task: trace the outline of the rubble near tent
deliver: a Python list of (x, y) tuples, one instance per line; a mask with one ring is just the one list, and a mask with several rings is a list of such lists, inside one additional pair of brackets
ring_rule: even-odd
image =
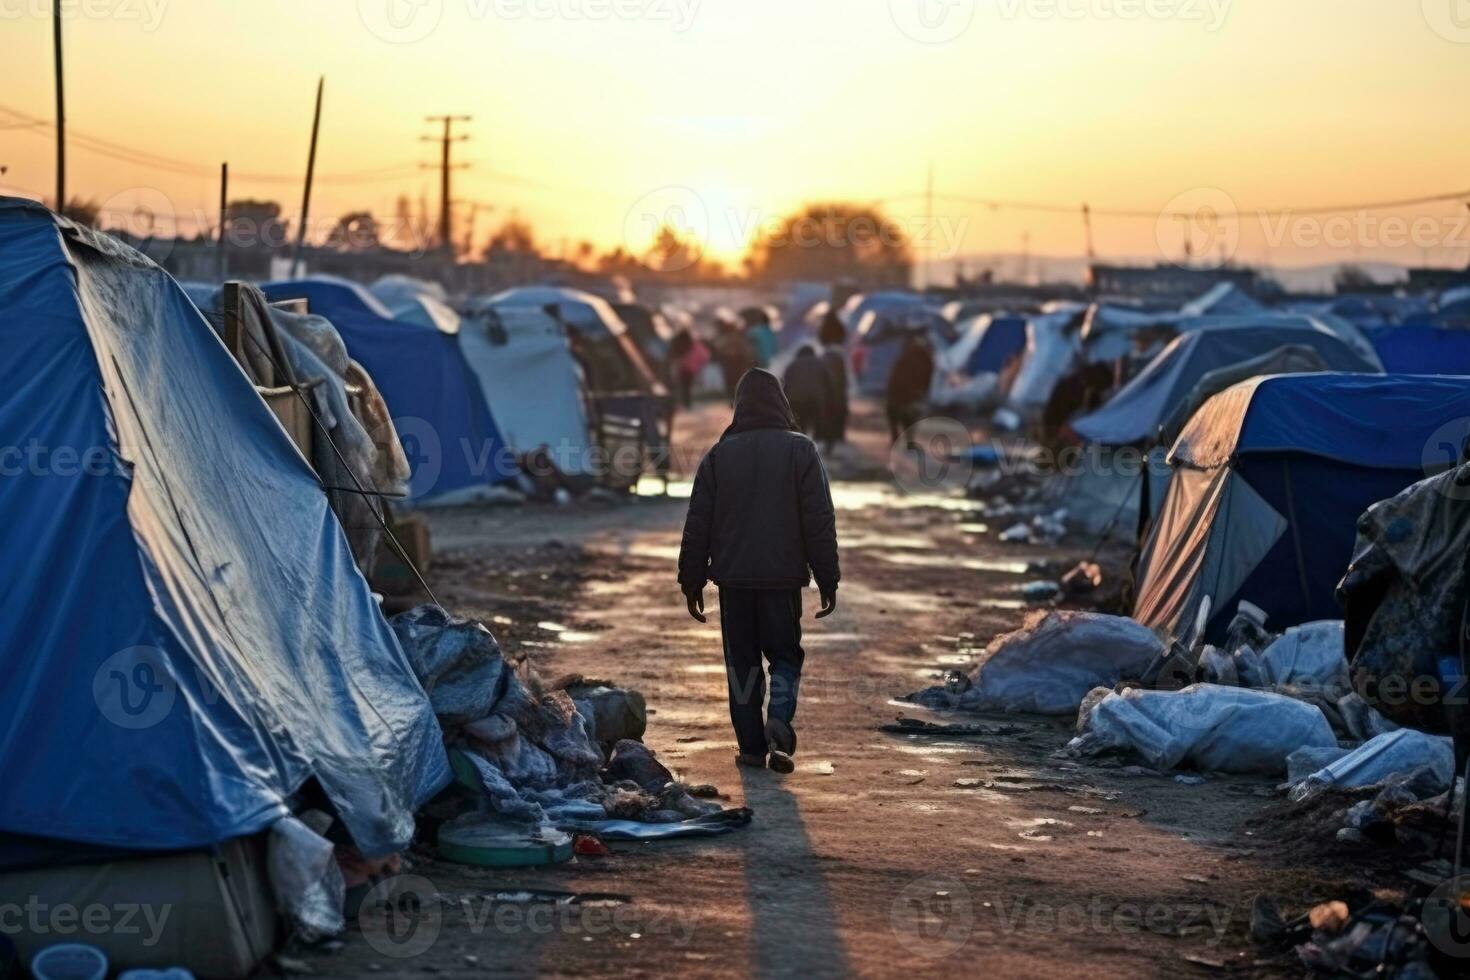
[(305, 299), (309, 312), (326, 317), (342, 337), (352, 358), (362, 364), (376, 381), (388, 405), (413, 471), (408, 493), (415, 503), (451, 503), (476, 497), (488, 487), (508, 481), (515, 475), (515, 468), (478, 383), (465, 360), (456, 336), (434, 328), (393, 319), (391, 312), (366, 289), (354, 283), (330, 277), (265, 283), (261, 289), (272, 302)]
[[(369, 859), (401, 852), (415, 833), (414, 811), (450, 779), (440, 729), (422, 688), (357, 567), (316, 475), (198, 310), (168, 275), (137, 252), (25, 200), (0, 201), (0, 329), (7, 342), (0, 412), (5, 430), (53, 448), (52, 464), (0, 482), (5, 551), (56, 572), (12, 581), (3, 644), (7, 697), (0, 760), (7, 786), (0, 801), (0, 894), (33, 894), (58, 903), (125, 892), (125, 900), (170, 903), (179, 911), (152, 948), (119, 931), (90, 939), (105, 947), (114, 967), (184, 965), (203, 975), (242, 976), (275, 942), (276, 906), (293, 904), (266, 884), (267, 837), (311, 842), (318, 858), (332, 847), (290, 820), (305, 802), (332, 810), (348, 842)], [(61, 466), (66, 447), (80, 455), (81, 467)]]
[(1355, 518), (1373, 502), (1390, 496), (1424, 476), (1425, 449), (1445, 425), (1470, 416), (1470, 378), (1325, 374), (1262, 377), (1236, 385), (1210, 399), (1186, 426), (1168, 459), (1173, 471), (1163, 504), (1139, 561), (1135, 617), (1146, 626), (1177, 637), (1187, 630), (1207, 601), (1210, 611), (1204, 638), (1218, 642), (1240, 599), (1248, 600), (1266, 611), (1272, 629), (1341, 615), (1333, 591), (1350, 562)]

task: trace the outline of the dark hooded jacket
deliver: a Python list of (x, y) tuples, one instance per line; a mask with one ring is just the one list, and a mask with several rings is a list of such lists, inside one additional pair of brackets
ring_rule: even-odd
[(769, 372), (755, 368), (744, 375), (737, 388), (734, 419), (717, 444), (705, 456), (697, 471), (684, 530), (679, 561), (679, 583), (685, 593), (700, 589), (710, 580), (723, 587), (758, 589), (802, 588), (814, 578), (823, 594), (835, 593), (840, 576), (834, 511), (827, 476), (814, 442), (800, 433), (780, 382)]

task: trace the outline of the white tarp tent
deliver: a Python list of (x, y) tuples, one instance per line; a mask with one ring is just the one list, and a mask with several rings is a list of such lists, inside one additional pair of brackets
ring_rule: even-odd
[(504, 439), (516, 453), (525, 453), (545, 445), (560, 469), (571, 475), (590, 474), (590, 434), (581, 372), (573, 358), (562, 325), (546, 313), (533, 308), (493, 310), (466, 322), (460, 332), (460, 345), (485, 394)]

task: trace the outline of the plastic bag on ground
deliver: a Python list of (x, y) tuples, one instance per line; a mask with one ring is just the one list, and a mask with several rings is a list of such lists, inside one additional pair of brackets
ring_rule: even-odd
[(1426, 767), (1432, 772), (1437, 792), (1449, 788), (1454, 776), (1454, 751), (1451, 739), (1427, 734), (1413, 729), (1401, 729), (1378, 736), (1307, 776), (1293, 788), (1290, 795), (1293, 800), (1305, 799), (1324, 787), (1352, 788), (1376, 785), (1394, 775)]
[(1307, 686), (1345, 692), (1349, 690), (1347, 661), (1344, 652), (1344, 625), (1341, 619), (1309, 623), (1289, 628), (1282, 636), (1265, 648), (1259, 657), (1265, 684)]
[(958, 692), (948, 687), (934, 687), (915, 695), (915, 700), (929, 707), (984, 711), (1026, 712), (1053, 715), (1069, 715), (1076, 712), (1088, 692), (1097, 687), (1111, 687), (1123, 680), (1138, 677), (1165, 649), (1153, 632), (1128, 618), (1078, 611), (1034, 612), (1020, 629), (996, 640), (970, 676), (968, 688)]
[(335, 857), (335, 846), (296, 817), (286, 817), (272, 825), (267, 844), (267, 872), (277, 903), (298, 934), (308, 942), (341, 933), (345, 927), (343, 911), (346, 891), (344, 878)]
[(1089, 719), (1078, 719), (1086, 731), (1068, 744), (1068, 750), (1081, 756), (1117, 752), (1134, 754), (1156, 769), (1170, 769), (1186, 766), (1205, 771), (1285, 774), (1288, 756), (1302, 747), (1335, 747), (1338, 743), (1323, 713), (1315, 707), (1276, 693), (1197, 683), (1180, 691), (1129, 690), (1108, 695), (1092, 707)]

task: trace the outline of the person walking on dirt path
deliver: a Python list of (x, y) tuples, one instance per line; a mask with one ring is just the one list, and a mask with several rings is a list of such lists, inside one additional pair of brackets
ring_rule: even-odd
[[(796, 735), (793, 726), (804, 654), (801, 643), (802, 590), (815, 578), (821, 599), (817, 620), (833, 613), (840, 576), (835, 515), (827, 475), (815, 444), (798, 430), (794, 414), (778, 379), (768, 371), (753, 368), (742, 377), (737, 387), (733, 421), (697, 467), (679, 555), (678, 579), (691, 617), (705, 623), (703, 589), (711, 579), (718, 588), (731, 717), (739, 748), (737, 764), (793, 772)], [(763, 721), (766, 681), (762, 655), (770, 667), (770, 697)]]
[(798, 349), (795, 357), (785, 370), (782, 381), (800, 430), (815, 440), (823, 438), (832, 429), (832, 417), (837, 411), (837, 395), (833, 388), (832, 379), (811, 345), (805, 344)]
[[(902, 435), (919, 421), (923, 406), (927, 401), (931, 390), (934, 361), (927, 341), (918, 335), (906, 339), (902, 352), (891, 368), (886, 385), (886, 408), (892, 443), (896, 444)], [(911, 436), (909, 448), (914, 448)]]
[(849, 410), (849, 387), (846, 356), (846, 346), (847, 331), (839, 317), (829, 310), (819, 329), (818, 339), (823, 348), (820, 358), (827, 372), (834, 392), (835, 404), (833, 414), (828, 418), (829, 425), (819, 438), (827, 444), (829, 454), (837, 443), (845, 442)]

